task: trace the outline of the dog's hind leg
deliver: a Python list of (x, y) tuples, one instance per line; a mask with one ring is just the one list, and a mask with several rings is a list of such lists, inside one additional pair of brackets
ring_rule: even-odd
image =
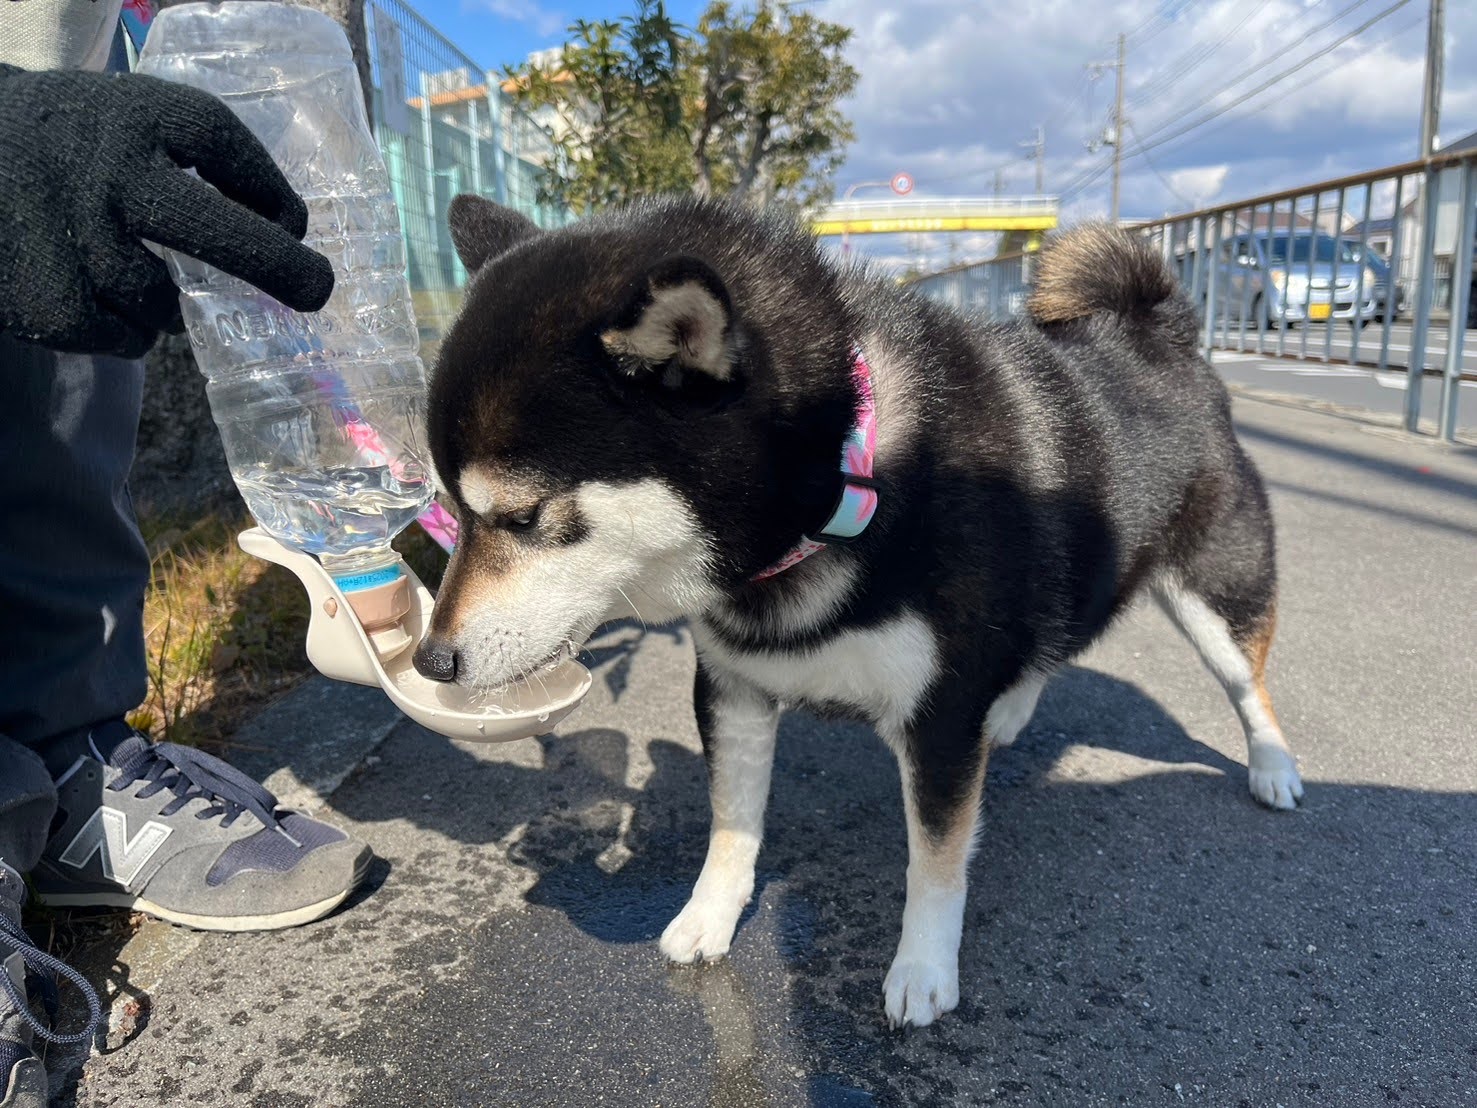
[(1024, 674), (996, 699), (989, 709), (986, 720), (986, 734), (991, 743), (998, 746), (1010, 746), (1030, 722), (1050, 674), (1032, 671)]
[(905, 902), (899, 946), (884, 983), (884, 1008), (891, 1026), (924, 1026), (956, 1007), (959, 999), (958, 962), (967, 887), (967, 866), (975, 848), (980, 802), (989, 747), (983, 732), (983, 711), (969, 719), (944, 704), (927, 704), (904, 736), (887, 736), (899, 756), (909, 848)]
[(1276, 624), (1276, 582), (1272, 524), (1260, 483), (1248, 463), (1233, 511), (1214, 523), (1197, 554), (1179, 568), (1166, 573), (1155, 582), (1154, 591), (1159, 603), (1197, 650), (1203, 662), (1224, 687), (1241, 720), (1248, 745), (1249, 788), (1255, 799), (1272, 808), (1294, 809), (1304, 792), (1294, 757), (1283, 734), (1265, 684), (1265, 667)]
[(764, 814), (769, 791), (779, 711), (776, 702), (738, 678), (713, 673), (700, 659), (694, 697), (700, 732), (709, 769), (712, 824), (706, 860), (688, 903), (662, 934), (659, 948), (672, 960), (680, 963), (719, 958), (728, 952), (739, 917), (753, 893), (756, 860), (762, 837)]

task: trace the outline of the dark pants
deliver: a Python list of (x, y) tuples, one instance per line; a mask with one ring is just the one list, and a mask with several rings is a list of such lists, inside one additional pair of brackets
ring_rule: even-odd
[(143, 363), (54, 353), (0, 336), (0, 607), (0, 857), (24, 873), (38, 860), (55, 804), (55, 792), (40, 765), (59, 775), (84, 751), (89, 727), (132, 710), (145, 698), (147, 685), (142, 616), (150, 560), (135, 521), (126, 482), (134, 453), (143, 386)]

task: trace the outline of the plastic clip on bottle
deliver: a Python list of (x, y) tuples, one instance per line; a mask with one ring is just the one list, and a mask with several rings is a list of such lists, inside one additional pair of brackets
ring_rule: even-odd
[(545, 732), (572, 709), (590, 686), (590, 674), (573, 661), (492, 696), (419, 678), (408, 649), (428, 628), (432, 597), (391, 547), (393, 537), (432, 506), (434, 492), (422, 430), (425, 378), (406, 274), (406, 252), (386, 168), (367, 124), (358, 73), (344, 31), (319, 12), (265, 0), (172, 6), (158, 14), (140, 58), (139, 71), (198, 87), (220, 96), (265, 145), (309, 207), (308, 243), (333, 261), (337, 287), (321, 313), (296, 314), (263, 293), (196, 260), (165, 252), (182, 294), (182, 309), (233, 476), (259, 527), (241, 536), (246, 551), (290, 567), (302, 580), (313, 603), (307, 650), (316, 667), (329, 676), (381, 686), (408, 715), (444, 734), (476, 740), (504, 740)]

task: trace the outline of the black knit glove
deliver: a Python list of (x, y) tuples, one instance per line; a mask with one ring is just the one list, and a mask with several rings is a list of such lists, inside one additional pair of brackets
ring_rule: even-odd
[(198, 258), (252, 284), (295, 310), (314, 311), (325, 305), (334, 285), (330, 262), (301, 244), (307, 223), (306, 208), (260, 143), (220, 100), (196, 89), (143, 76), (61, 72), (32, 73), (0, 65), (0, 332), (59, 351), (142, 356), (161, 331), (182, 331), (178, 293), (164, 262), (142, 244), (145, 239)]

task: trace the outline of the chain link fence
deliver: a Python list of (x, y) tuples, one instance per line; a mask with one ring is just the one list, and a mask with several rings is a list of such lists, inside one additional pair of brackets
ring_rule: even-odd
[(371, 0), (367, 7), (375, 133), (386, 160), (407, 243), (410, 285), (428, 362), (459, 307), (467, 277), (451, 242), (447, 220), (448, 203), (461, 192), (475, 193), (513, 207), (543, 227), (562, 225), (571, 218), (567, 210), (541, 202), (539, 185), (544, 174), (558, 171), (558, 148), (547, 129), (511, 102), (495, 74), (486, 71), (402, 0)]

